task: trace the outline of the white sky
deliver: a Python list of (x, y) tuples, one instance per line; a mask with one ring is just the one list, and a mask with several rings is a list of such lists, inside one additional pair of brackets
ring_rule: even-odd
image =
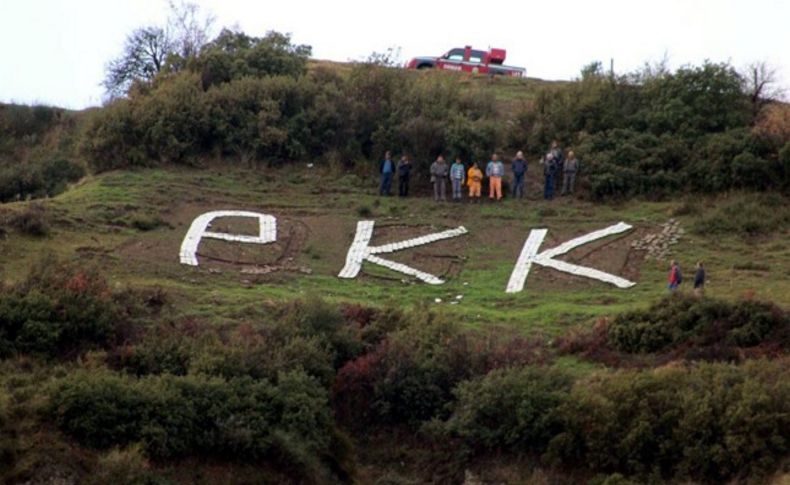
[[(612, 57), (618, 72), (629, 71), (667, 55), (672, 68), (689, 63), (700, 64), (703, 60), (728, 61), (740, 68), (753, 61), (765, 61), (777, 68), (782, 86), (790, 89), (790, 0), (665, 0), (649, 2), (637, 0), (562, 0), (546, 1), (512, 0), (399, 1), (391, 2), (337, 0), (333, 1), (277, 0), (198, 0), (203, 9), (215, 13), (218, 27), (236, 25), (250, 35), (263, 35), (268, 29), (292, 33), (294, 42), (312, 45), (315, 58), (343, 61), (363, 59), (373, 51), (382, 52), (389, 47), (401, 47), (401, 60), (420, 55), (439, 55), (451, 48), (470, 44), (478, 48), (499, 47), (508, 49), (507, 64), (526, 67), (529, 76), (551, 79), (569, 79), (577, 76), (583, 65), (600, 59), (607, 68)], [(166, 0), (0, 0), (0, 101), (28, 103), (36, 102), (75, 108), (101, 104), (104, 64), (120, 52), (125, 36), (137, 26), (163, 22), (167, 14)]]

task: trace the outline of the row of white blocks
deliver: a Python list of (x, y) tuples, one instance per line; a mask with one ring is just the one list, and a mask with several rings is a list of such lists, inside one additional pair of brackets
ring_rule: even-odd
[[(212, 211), (198, 216), (192, 223), (182, 243), (179, 253), (180, 263), (197, 267), (198, 263), (196, 255), (199, 244), (203, 238), (210, 238), (228, 241), (258, 244), (264, 244), (275, 242), (277, 238), (277, 229), (275, 217), (254, 212), (244, 211)], [(257, 218), (259, 222), (259, 236), (240, 235), (208, 231), (212, 221), (221, 217), (240, 217)]]
[(371, 247), (369, 244), (373, 234), (374, 221), (359, 221), (357, 225), (357, 232), (347, 255), (345, 266), (338, 275), (341, 278), (355, 278), (360, 271), (363, 261), (367, 261), (407, 275), (415, 277), (429, 284), (442, 284), (444, 281), (437, 277), (428, 273), (420, 271), (404, 264), (390, 261), (374, 255), (391, 253), (405, 249), (426, 245), (438, 241), (459, 236), (469, 232), (462, 226), (457, 228), (380, 246)]

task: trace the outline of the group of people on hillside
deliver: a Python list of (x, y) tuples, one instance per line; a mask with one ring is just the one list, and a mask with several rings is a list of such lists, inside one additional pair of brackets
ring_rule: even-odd
[[(671, 293), (675, 293), (683, 282), (682, 272), (679, 264), (676, 260), (672, 260), (670, 266), (668, 277), (668, 288)], [(696, 296), (703, 296), (706, 277), (704, 265), (702, 261), (698, 261), (696, 265), (696, 270), (693, 282), (693, 288)]]
[[(439, 155), (430, 167), (430, 179), (433, 189), (433, 193), (435, 201), (446, 201), (447, 181), (451, 181), (452, 201), (459, 202), (463, 199), (464, 185), (468, 188), (468, 197), (471, 202), (480, 201), (484, 178), (488, 179), (489, 199), (499, 201), (503, 200), (502, 181), (506, 173), (505, 166), (498, 154), (494, 152), (483, 170), (482, 163), (474, 161), (467, 167), (460, 156), (455, 158), (454, 164), (448, 165), (443, 155)], [(561, 195), (572, 194), (575, 186), (576, 176), (580, 168), (580, 163), (571, 149), (566, 158), (558, 143), (554, 141), (549, 151), (538, 161), (543, 168), (544, 182), (544, 198), (548, 200), (553, 199), (557, 175), (562, 173), (562, 190)], [(408, 196), (412, 164), (407, 155), (403, 155), (397, 165), (392, 161), (391, 152), (387, 151), (379, 166), (381, 176), (380, 195), (390, 196), (393, 178), (397, 173), (398, 181), (398, 195), (402, 197)], [(512, 175), (512, 193), (514, 198), (523, 198), (525, 193), (524, 187), (528, 164), (522, 151), (518, 151), (510, 164)]]

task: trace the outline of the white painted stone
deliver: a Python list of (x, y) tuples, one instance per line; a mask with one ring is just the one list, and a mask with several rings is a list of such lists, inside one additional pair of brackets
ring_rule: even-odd
[(506, 293), (516, 293), (523, 290), (530, 268), (533, 263), (576, 275), (587, 277), (610, 283), (621, 288), (627, 288), (635, 285), (635, 283), (614, 275), (598, 270), (553, 259), (568, 252), (577, 247), (607, 236), (625, 232), (633, 227), (623, 222), (617, 224), (568, 241), (554, 248), (544, 251), (539, 254), (537, 252), (547, 233), (548, 229), (539, 229), (531, 231), (523, 247), (506, 288)]
[(427, 244), (445, 239), (456, 237), (468, 233), (462, 225), (455, 229), (379, 246), (369, 246), (373, 233), (375, 221), (359, 221), (357, 225), (357, 232), (347, 254), (346, 263), (337, 277), (349, 279), (356, 277), (361, 269), (363, 261), (367, 261), (407, 275), (413, 276), (429, 284), (441, 285), (444, 281), (437, 277), (428, 273), (420, 271), (404, 264), (390, 261), (375, 255), (380, 254), (386, 254), (409, 248)]
[[(266, 244), (276, 241), (276, 220), (274, 216), (246, 211), (212, 211), (198, 216), (192, 223), (183, 241), (179, 252), (180, 262), (185, 265), (198, 266), (196, 255), (198, 247), (202, 238), (211, 238), (234, 242), (257, 244)], [(259, 236), (240, 235), (207, 231), (215, 219), (221, 217), (240, 217), (257, 218), (259, 222)]]

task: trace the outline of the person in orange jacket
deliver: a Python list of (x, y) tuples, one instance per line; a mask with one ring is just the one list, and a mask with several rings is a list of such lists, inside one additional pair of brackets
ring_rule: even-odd
[(481, 194), (481, 189), (483, 177), (483, 173), (479, 167), (478, 162), (473, 162), (472, 166), (468, 169), (467, 176), (467, 184), (469, 188), (469, 195), (470, 201), (475, 202), (480, 200)]

